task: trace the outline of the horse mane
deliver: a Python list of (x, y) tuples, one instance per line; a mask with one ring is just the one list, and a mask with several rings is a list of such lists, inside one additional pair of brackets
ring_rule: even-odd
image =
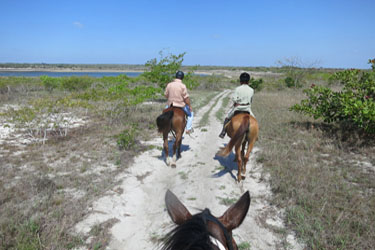
[(161, 132), (163, 132), (163, 129), (169, 126), (171, 122), (172, 117), (173, 119), (174, 111), (172, 110), (170, 110), (158, 116), (156, 122), (158, 127), (158, 131)]
[(201, 215), (201, 213), (195, 215), (184, 223), (178, 226), (171, 231), (166, 235), (165, 241), (162, 250), (213, 250), (212, 244), (210, 240), (210, 234), (204, 221)]

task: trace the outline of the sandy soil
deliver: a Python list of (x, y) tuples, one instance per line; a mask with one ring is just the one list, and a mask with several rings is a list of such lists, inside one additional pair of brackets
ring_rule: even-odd
[[(195, 74), (210, 75), (222, 75), (231, 79), (238, 79), (240, 75), (240, 74), (244, 72), (243, 70), (231, 70), (219, 69), (217, 70), (205, 70), (207, 71), (201, 70), (203, 71), (199, 70), (194, 72)], [(248, 73), (254, 78), (256, 79), (264, 77), (277, 77), (283, 75), (282, 73), (267, 72), (249, 71), (245, 71)]]
[[(206, 207), (210, 208), (213, 215), (220, 216), (230, 205), (223, 205), (221, 200), (228, 198), (237, 200), (247, 189), (251, 192), (251, 203), (249, 211), (242, 225), (233, 231), (237, 243), (247, 242), (251, 245), (251, 249), (283, 249), (282, 241), (286, 239), (289, 249), (302, 249), (291, 234), (284, 238), (276, 232), (285, 230), (282, 221), (283, 212), (278, 210), (266, 201), (271, 194), (266, 178), (261, 173), (262, 166), (255, 162), (255, 155), (262, 149), (255, 147), (247, 167), (246, 180), (241, 184), (236, 183), (235, 178), (237, 171), (236, 163), (232, 162), (235, 155), (231, 154), (227, 159), (214, 156), (216, 152), (229, 141), (228, 137), (221, 140), (218, 136), (222, 126), (215, 116), (215, 112), (220, 108), (223, 97), (230, 95), (230, 90), (219, 95), (197, 113), (194, 122), (195, 132), (190, 136), (184, 136), (182, 143), (182, 157), (177, 162), (177, 168), (168, 167), (165, 163), (165, 158), (160, 149), (155, 149), (145, 152), (137, 157), (134, 164), (123, 173), (116, 177), (123, 182), (87, 208), (90, 212), (88, 216), (75, 226), (76, 232), (87, 234), (96, 224), (104, 222), (114, 218), (118, 221), (110, 230), (112, 237), (108, 249), (155, 249), (159, 247), (157, 241), (174, 226), (165, 208), (164, 201), (165, 191), (170, 188), (193, 214)], [(210, 113), (208, 126), (198, 128), (199, 120), (215, 103), (218, 97), (218, 102)], [(158, 147), (162, 146), (162, 140), (161, 136), (147, 143)], [(172, 146), (172, 138), (169, 145)]]

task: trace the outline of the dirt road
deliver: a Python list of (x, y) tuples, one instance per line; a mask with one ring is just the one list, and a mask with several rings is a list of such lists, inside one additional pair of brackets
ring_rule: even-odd
[[(295, 241), (292, 234), (282, 236), (276, 232), (284, 231), (282, 220), (282, 211), (278, 211), (266, 201), (271, 194), (266, 178), (261, 174), (261, 166), (255, 162), (256, 155), (260, 150), (256, 144), (247, 167), (246, 178), (242, 184), (236, 184), (235, 177), (237, 172), (232, 153), (227, 159), (214, 156), (219, 148), (229, 141), (228, 137), (221, 139), (217, 136), (221, 130), (221, 121), (217, 120), (215, 113), (221, 106), (223, 98), (231, 93), (226, 91), (217, 96), (206, 106), (202, 108), (197, 112), (194, 123), (195, 131), (191, 136), (184, 136), (182, 143), (182, 157), (177, 162), (177, 168), (168, 167), (161, 152), (162, 136), (146, 143), (160, 147), (145, 152), (136, 158), (133, 165), (117, 178), (122, 181), (121, 185), (115, 188), (88, 208), (92, 212), (76, 226), (76, 231), (87, 234), (96, 224), (115, 218), (117, 221), (110, 230), (112, 237), (108, 249), (157, 249), (159, 241), (173, 226), (164, 205), (164, 196), (167, 188), (174, 192), (193, 214), (206, 207), (210, 208), (213, 215), (219, 216), (248, 189), (251, 195), (251, 203), (249, 211), (242, 225), (233, 231), (237, 244), (250, 245), (251, 249), (302, 249)], [(199, 121), (206, 112), (209, 112), (208, 124), (203, 127), (198, 127)]]

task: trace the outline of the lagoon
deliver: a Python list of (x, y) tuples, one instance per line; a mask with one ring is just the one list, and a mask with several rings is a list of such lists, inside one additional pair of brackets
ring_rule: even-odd
[(85, 76), (94, 77), (98, 78), (106, 76), (117, 76), (121, 74), (124, 74), (130, 77), (135, 77), (139, 76), (142, 72), (94, 72), (96, 71), (88, 72), (62, 72), (40, 71), (0, 71), (0, 77), (8, 77), (12, 76), (21, 77), (39, 77), (45, 75), (51, 77), (60, 77), (81, 76)]

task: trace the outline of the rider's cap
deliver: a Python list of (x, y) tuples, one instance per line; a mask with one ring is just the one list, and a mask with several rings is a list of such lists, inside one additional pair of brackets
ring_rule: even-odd
[(182, 80), (184, 77), (184, 73), (181, 71), (177, 71), (176, 74), (176, 78)]
[(240, 77), (240, 82), (249, 82), (250, 80), (250, 75), (247, 73), (245, 72), (241, 74)]

